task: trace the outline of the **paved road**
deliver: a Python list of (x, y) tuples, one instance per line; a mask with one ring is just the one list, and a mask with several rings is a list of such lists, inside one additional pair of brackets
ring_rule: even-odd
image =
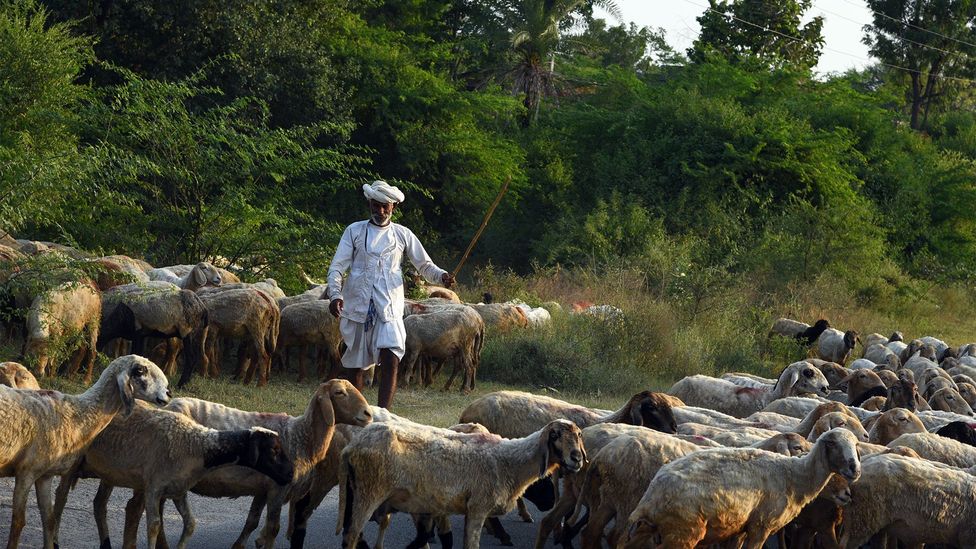
[[(190, 503), (197, 521), (196, 532), (188, 543), (191, 549), (229, 548), (239, 533), (250, 503), (250, 498), (217, 500), (191, 495)], [(90, 505), (97, 487), (97, 480), (80, 480), (78, 486), (71, 494), (63, 516), (60, 537), (62, 549), (98, 549), (98, 539)], [(339, 548), (339, 537), (334, 535), (338, 498), (334, 489), (311, 518), (305, 546), (310, 549)], [(512, 537), (515, 547), (532, 547), (541, 513), (534, 513), (537, 523), (522, 523), (514, 512), (502, 518), (502, 523)], [(114, 547), (121, 547), (124, 506), (131, 491), (117, 488), (110, 499), (108, 514)], [(386, 537), (385, 547), (392, 549), (404, 548), (414, 537), (414, 526), (407, 515), (399, 514), (394, 517)], [(28, 507), (27, 525), (21, 538), (20, 548), (30, 549), (43, 547), (40, 521), (32, 491)], [(13, 479), (3, 477), (0, 481), (0, 544), (4, 541), (9, 533)], [(173, 548), (182, 526), (181, 519), (171, 504), (167, 504), (165, 512), (165, 528)], [(461, 547), (463, 532), (463, 517), (452, 517), (456, 547)], [(277, 540), (277, 547), (287, 548), (289, 544), (285, 538), (287, 512), (282, 517), (282, 531)], [(498, 547), (502, 546), (492, 537), (483, 533), (481, 547)], [(371, 543), (375, 540), (376, 525), (370, 522), (366, 531), (366, 539)], [(140, 527), (139, 548), (146, 548), (144, 519)], [(254, 548), (254, 535), (248, 546)]]

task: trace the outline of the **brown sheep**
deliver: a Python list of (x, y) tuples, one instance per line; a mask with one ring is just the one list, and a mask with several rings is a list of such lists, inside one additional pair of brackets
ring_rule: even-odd
[(0, 385), (8, 386), (13, 388), (39, 390), (40, 388), (36, 379), (33, 375), (27, 368), (20, 364), (15, 362), (0, 362)]
[(342, 340), (338, 327), (338, 322), (329, 311), (329, 302), (320, 299), (294, 303), (281, 309), (281, 321), (275, 356), (277, 361), (283, 365), (283, 369), (287, 371), (291, 347), (298, 347), (298, 382), (304, 381), (306, 374), (305, 359), (309, 348), (318, 349), (318, 360), (317, 375), (320, 379), (326, 376), (322, 359), (323, 355), (328, 359), (329, 367), (328, 377), (332, 378), (338, 375), (340, 364), (339, 345)]
[(869, 428), (869, 441), (874, 444), (886, 445), (903, 434), (926, 432), (924, 425), (918, 417), (912, 412), (902, 408), (896, 408), (885, 412), (868, 420)]
[(216, 343), (219, 338), (238, 338), (244, 341), (244, 354), (239, 353), (239, 375), (245, 385), (249, 383), (257, 370), (259, 387), (267, 384), (270, 371), (271, 357), (275, 351), (280, 327), (280, 312), (274, 299), (259, 290), (242, 288), (222, 291), (201, 293), (200, 298), (208, 310), (211, 334), (208, 335), (208, 350), (203, 361), (203, 372), (211, 373), (211, 368), (219, 367), (220, 357)]

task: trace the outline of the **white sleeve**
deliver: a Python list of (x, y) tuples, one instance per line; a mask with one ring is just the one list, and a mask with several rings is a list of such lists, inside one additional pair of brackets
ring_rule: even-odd
[(405, 253), (413, 265), (417, 270), (428, 282), (436, 284), (442, 284), (442, 275), (448, 272), (435, 265), (418, 239), (408, 228), (404, 227)]
[(351, 265), (353, 253), (353, 249), (352, 224), (345, 229), (345, 230), (338, 244), (327, 274), (328, 292), (328, 297), (330, 301), (341, 297), (342, 281), (343, 274), (348, 270)]

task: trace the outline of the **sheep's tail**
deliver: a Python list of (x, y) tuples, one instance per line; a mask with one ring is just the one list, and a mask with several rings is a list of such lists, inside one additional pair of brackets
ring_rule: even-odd
[(354, 497), (354, 486), (355, 476), (347, 456), (341, 456), (338, 471), (339, 500), (338, 505), (336, 535), (341, 535), (344, 528), (348, 528), (351, 522)]

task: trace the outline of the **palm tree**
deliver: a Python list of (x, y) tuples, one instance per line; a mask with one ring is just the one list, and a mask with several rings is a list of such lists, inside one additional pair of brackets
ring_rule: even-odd
[(619, 20), (620, 12), (613, 0), (514, 0), (510, 6), (513, 19), (513, 33), (511, 37), (511, 48), (517, 57), (516, 65), (507, 74), (513, 83), (513, 93), (524, 94), (524, 103), (529, 123), (537, 118), (540, 104), (544, 97), (556, 95), (557, 76), (554, 71), (554, 55), (560, 40), (560, 27), (575, 11), (590, 5), (602, 8)]

